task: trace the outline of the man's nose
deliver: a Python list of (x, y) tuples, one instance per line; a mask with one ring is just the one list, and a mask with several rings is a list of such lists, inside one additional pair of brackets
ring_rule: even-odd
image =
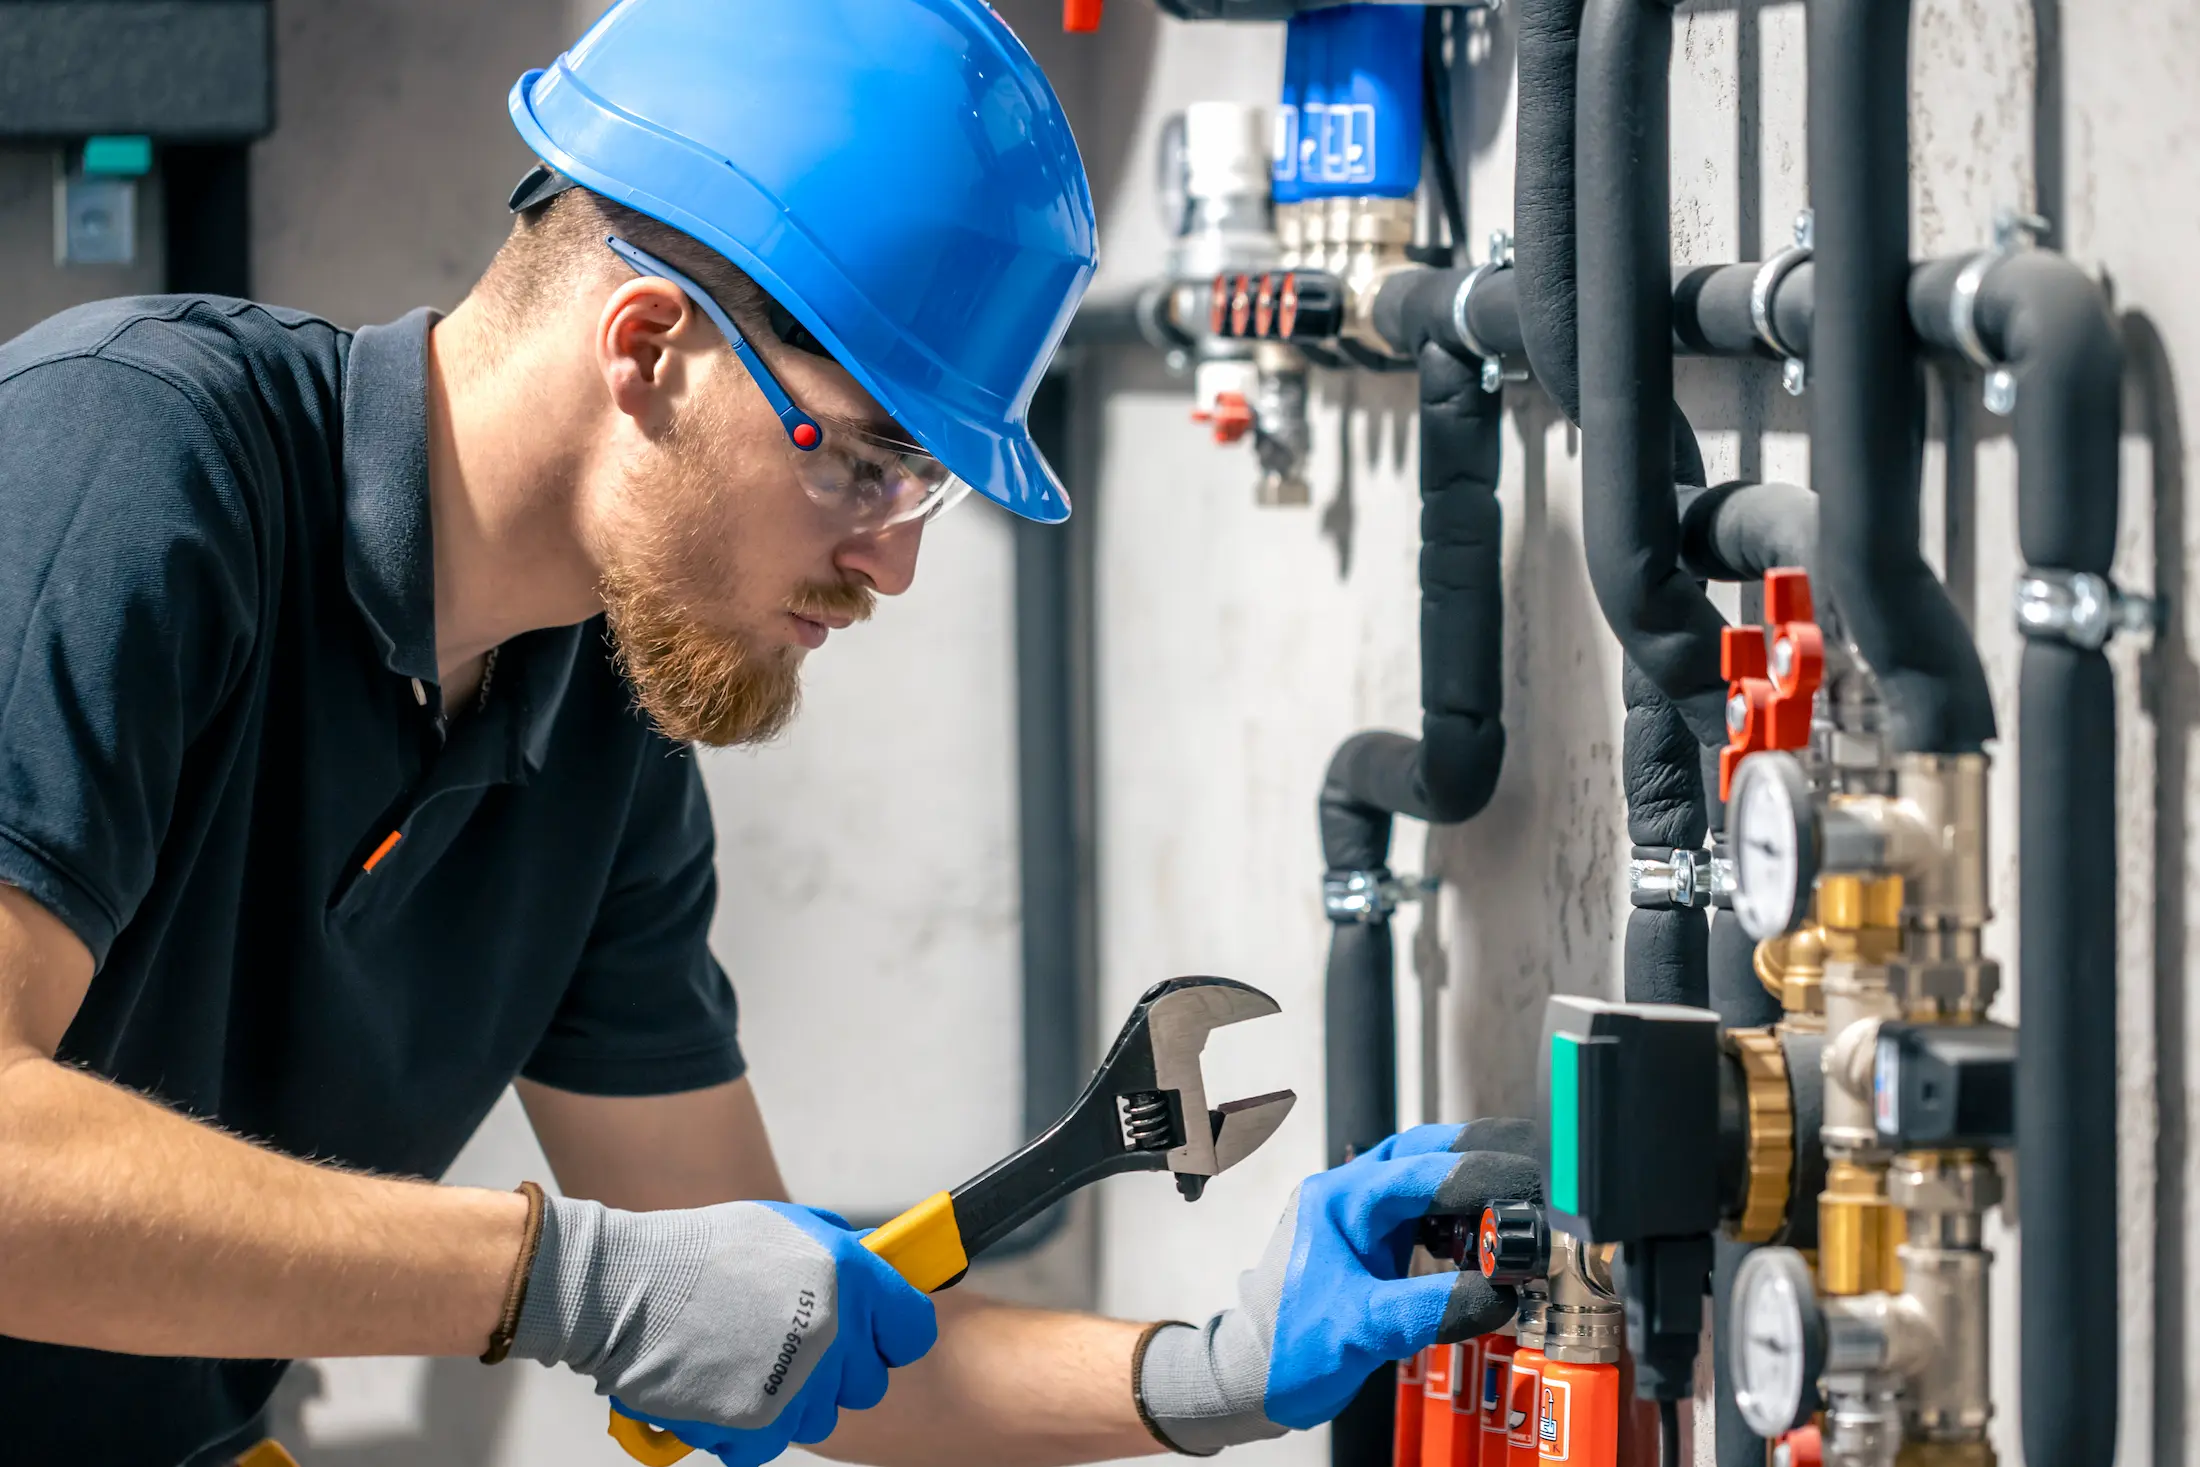
[(906, 592), (913, 583), (925, 522), (917, 520), (853, 536), (843, 543), (836, 557), (836, 566), (845, 573), (851, 572), (862, 575), (881, 596), (897, 596)]

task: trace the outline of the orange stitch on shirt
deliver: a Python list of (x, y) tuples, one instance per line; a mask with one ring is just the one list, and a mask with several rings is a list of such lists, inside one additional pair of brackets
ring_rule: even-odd
[(403, 837), (402, 830), (393, 830), (380, 844), (364, 863), (363, 870), (369, 873), (397, 846)]

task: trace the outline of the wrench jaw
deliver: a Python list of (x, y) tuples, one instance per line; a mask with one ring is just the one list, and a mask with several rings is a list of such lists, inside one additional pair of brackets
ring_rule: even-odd
[(1217, 1173), (1228, 1170), (1263, 1145), (1278, 1129), (1295, 1104), (1295, 1091), (1285, 1090), (1226, 1103), (1212, 1112)]
[[(1183, 1142), (1168, 1152), (1167, 1165), (1187, 1199), (1196, 1199), (1206, 1179), (1218, 1175), (1225, 1165), (1217, 1159), (1216, 1139), (1220, 1127), (1207, 1103), (1201, 1059), (1209, 1033), (1221, 1027), (1281, 1011), (1271, 997), (1248, 985), (1219, 977), (1180, 978), (1154, 987), (1142, 1001), (1156, 1090), (1176, 1093), (1184, 1131)], [(1202, 1127), (1196, 1119), (1208, 1114), (1211, 1123)]]
[(1146, 991), (1083, 1092), (1063, 1118), (1022, 1149), (956, 1189), (950, 1196), (968, 1256), (973, 1257), (1052, 1204), (1100, 1178), (1135, 1171), (1171, 1171), (1186, 1198), (1196, 1200), (1207, 1181), (1261, 1145), (1287, 1115), (1294, 1097), (1287, 1091), (1209, 1109), (1199, 1060), (1208, 1034), (1223, 1025), (1279, 1012), (1277, 1003), (1258, 990), (1225, 978), (1194, 977), (1169, 980)]

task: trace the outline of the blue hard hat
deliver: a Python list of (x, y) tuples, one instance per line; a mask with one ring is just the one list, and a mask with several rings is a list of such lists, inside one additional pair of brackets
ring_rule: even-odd
[(513, 85), (509, 110), (522, 137), (545, 164), (598, 194), (658, 219), (717, 251), (746, 272), (804, 325), (920, 445), (981, 492), (1023, 517), (1051, 523), (1068, 517), (1069, 500), (1028, 434), (1027, 405), (1094, 272), (1095, 223), (1088, 179), (1057, 97), (1029, 52), (983, 0), (621, 0), (547, 70), (529, 71)]

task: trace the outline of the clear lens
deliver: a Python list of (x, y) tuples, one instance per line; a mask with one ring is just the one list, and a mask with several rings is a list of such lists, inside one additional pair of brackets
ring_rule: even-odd
[(819, 417), (824, 439), (816, 449), (795, 454), (797, 471), (811, 500), (857, 528), (877, 529), (936, 517), (968, 495), (969, 488), (941, 463), (912, 444), (885, 439), (846, 422)]

